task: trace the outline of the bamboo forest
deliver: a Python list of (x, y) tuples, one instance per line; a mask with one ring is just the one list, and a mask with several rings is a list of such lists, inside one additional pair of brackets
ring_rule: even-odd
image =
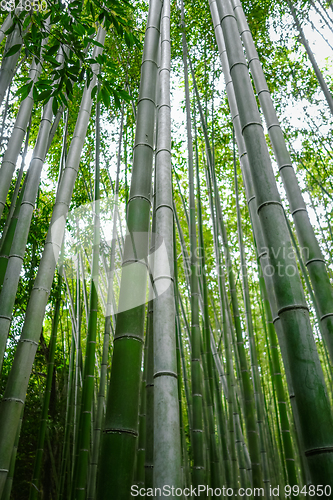
[(0, 0), (0, 500), (129, 500), (133, 498), (192, 498), (297, 499), (333, 497), (333, 0)]

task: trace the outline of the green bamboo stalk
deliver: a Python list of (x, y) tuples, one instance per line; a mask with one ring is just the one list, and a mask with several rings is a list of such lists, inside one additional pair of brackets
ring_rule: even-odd
[(135, 478), (134, 483), (138, 485), (139, 489), (144, 488), (145, 484), (145, 454), (146, 432), (146, 375), (147, 369), (148, 347), (148, 337), (147, 335), (145, 340), (143, 370), (140, 392), (140, 398), (138, 436), (138, 445), (136, 455), (136, 465)]
[[(96, 76), (93, 76), (91, 83), (84, 91), (73, 140), (69, 152), (64, 173), (52, 217), (49, 230), (34, 286), (30, 298), (20, 340), (18, 344), (5, 392), (0, 408), (0, 495), (2, 493), (9, 466), (11, 453), (13, 446), (22, 406), (25, 400), (29, 377), (37, 348), (48, 298), (52, 284), (56, 264), (61, 246), (65, 228), (65, 222), (79, 165), (79, 161), (90, 116), (91, 106), (91, 92), (96, 82)], [(100, 45), (104, 44), (105, 31), (100, 27), (97, 40)], [(101, 52), (101, 47), (95, 47), (93, 56), (97, 57)], [(98, 64), (92, 66), (94, 73), (98, 68)]]
[[(119, 179), (121, 155), (121, 149), (123, 130), (124, 108), (124, 103), (122, 106), (118, 148), (117, 165), (113, 218), (113, 229), (111, 246), (110, 267), (108, 273), (108, 292), (106, 306), (104, 330), (104, 335), (103, 350), (100, 375), (100, 383), (98, 396), (97, 413), (95, 423), (94, 441), (92, 449), (92, 457), (90, 465), (91, 471), (87, 499), (94, 500), (96, 492), (96, 483), (98, 468), (98, 458), (100, 446), (102, 423), (104, 411), (108, 356), (110, 337), (112, 326), (111, 322), (112, 312), (113, 285), (115, 258), (115, 250), (117, 230), (116, 226), (118, 211)], [(97, 114), (100, 114), (99, 103), (97, 109)]]
[[(25, 177), (16, 205), (3, 241), (0, 252), (0, 287), (2, 287), (6, 272), (11, 246), (13, 242), (21, 205), (23, 199), (24, 191), (26, 184), (29, 172), (29, 170)], [(4, 346), (1, 344), (7, 340), (5, 337), (0, 337), (1, 351), (4, 354)], [(3, 355), (0, 361), (0, 365), (2, 365), (3, 359)]]
[[(240, 0), (232, 0), (234, 13), (237, 19), (239, 29), (246, 51), (251, 72), (253, 76), (260, 103), (264, 113), (271, 141), (289, 202), (291, 212), (294, 220), (299, 242), (317, 299), (322, 327), (326, 342), (328, 346), (332, 364), (333, 362), (333, 291), (322, 254), (308, 215), (300, 187), (298, 183), (279, 123), (255, 46), (241, 4)], [(297, 20), (294, 8), (289, 1), (290, 7), (293, 11), (295, 19)], [(330, 93), (330, 98), (332, 102), (332, 112), (333, 110), (333, 100)]]
[[(53, 114), (52, 109), (53, 98), (51, 98), (45, 106), (43, 112), (43, 116), (39, 128), (38, 135), (29, 168), (29, 173), (23, 193), (22, 201), (19, 210), (15, 231), (6, 266), (6, 260), (3, 262), (6, 269), (0, 296), (0, 335), (1, 341), (0, 358), (3, 358), (6, 343), (10, 327), (17, 289), (23, 262), (32, 217), (37, 197), (42, 170), (47, 152), (46, 147)], [(60, 64), (63, 60), (63, 56), (61, 52), (56, 59)]]
[(269, 474), (265, 444), (265, 435), (264, 424), (263, 405), (262, 390), (258, 368), (256, 349), (254, 338), (254, 330), (253, 326), (249, 288), (244, 246), (239, 199), (237, 173), (236, 153), (235, 148), (234, 133), (233, 135), (234, 170), (236, 207), (237, 215), (237, 223), (238, 235), (241, 263), (241, 270), (243, 286), (243, 299), (244, 303), (246, 324), (249, 341), (253, 384), (254, 390), (254, 397), (256, 405), (256, 410), (260, 444), (261, 457), (261, 461), (263, 469), (263, 482), (265, 486), (266, 494), (268, 498), (270, 497), (269, 484)]
[(77, 446), (78, 454), (74, 469), (74, 474), (72, 490), (73, 498), (80, 500), (86, 499), (90, 444), (91, 446), (92, 415), (91, 411), (93, 403), (94, 387), (95, 357), (97, 328), (98, 298), (100, 242), (100, 104), (98, 102), (96, 112), (96, 135), (95, 158), (95, 179), (94, 192), (93, 215), (93, 243), (91, 273), (91, 283), (89, 301), (89, 309), (84, 369), (79, 422), (79, 430)]
[(191, 433), (191, 425), (190, 421), (191, 409), (191, 404), (189, 395), (188, 384), (184, 354), (182, 343), (182, 335), (179, 311), (178, 269), (176, 239), (176, 229), (175, 220), (173, 220), (173, 238), (174, 276), (174, 283), (175, 313), (176, 311), (175, 323), (177, 346), (177, 364), (179, 413), (180, 426), (181, 448), (182, 457), (181, 464), (181, 468), (182, 474), (181, 481), (183, 489), (190, 484), (189, 477), (187, 443), (185, 433), (185, 425), (186, 419), (184, 419), (183, 411), (182, 390), (182, 374), (183, 378), (186, 402), (185, 409), (185, 413)]
[[(2, 160), (0, 171), (0, 216), (1, 218), (5, 205), (7, 196), (11, 183), (16, 164), (27, 129), (28, 124), (30, 120), (32, 110), (34, 102), (33, 95), (33, 87), (28, 95), (21, 103), (16, 118), (13, 130), (8, 143), (7, 148)], [(41, 63), (34, 59), (29, 74), (29, 80), (31, 80), (35, 83), (39, 77), (41, 72)], [(47, 43), (46, 39), (43, 43)]]
[(5, 33), (9, 30), (13, 23), (13, 18), (11, 14), (10, 12), (4, 21), (0, 29), (0, 43), (2, 42), (6, 35)]
[[(186, 364), (184, 348), (183, 344), (181, 322), (179, 309), (180, 301), (181, 301), (180, 294), (178, 288), (178, 282), (176, 279), (176, 273), (175, 276), (175, 297), (176, 317), (177, 339), (179, 347), (181, 359), (181, 372), (184, 385), (185, 396), (186, 400), (187, 414), (190, 432), (192, 432), (192, 405), (190, 393), (189, 381), (186, 368)], [(174, 261), (176, 262), (176, 255)], [(176, 263), (174, 269), (176, 270)], [(174, 236), (174, 242), (175, 240), (175, 234)]]
[[(145, 470), (145, 488), (153, 488), (153, 478), (154, 456), (154, 368), (153, 325), (153, 315), (154, 311), (153, 306), (153, 300), (151, 299), (148, 303), (147, 326), (147, 340), (148, 344), (147, 349), (147, 376), (145, 389), (146, 395), (146, 431), (145, 454), (145, 462), (144, 466)], [(150, 249), (151, 255), (155, 248), (154, 243)], [(152, 292), (150, 289), (150, 295)]]
[(10, 500), (13, 481), (14, 475), (17, 452), (20, 434), (23, 420), (24, 407), (22, 407), (20, 419), (18, 426), (11, 458), (10, 466), (1, 500)]
[(174, 211), (177, 228), (180, 240), (183, 260), (184, 271), (186, 282), (187, 288), (189, 291), (190, 287), (190, 283), (191, 267), (190, 259), (185, 242), (183, 231), (180, 222), (178, 214), (176, 207), (175, 201), (173, 198), (173, 209)]
[(194, 487), (204, 483), (205, 472), (204, 467), (203, 432), (203, 402), (200, 359), (201, 358), (199, 312), (197, 265), (197, 249), (194, 188), (193, 157), (193, 146), (191, 126), (190, 102), (188, 76), (186, 39), (185, 35), (184, 14), (184, 5), (181, 1), (182, 36), (182, 44), (185, 87), (186, 117), (188, 160), (189, 190), (190, 229), (191, 269), (190, 285), (191, 291), (191, 370), (192, 392), (192, 442), (193, 456), (192, 479)]
[(147, 259), (150, 210), (150, 196), (152, 171), (157, 65), (160, 20), (162, 8), (161, 0), (150, 0), (141, 74), (140, 93), (137, 114), (137, 122), (130, 196), (127, 209), (127, 218), (128, 232), (125, 242), (117, 320), (115, 333), (111, 374), (104, 428), (101, 445), (97, 491), (98, 500), (107, 499), (111, 490), (118, 500), (128, 499), (133, 478), (138, 421), (139, 397), (145, 310), (147, 275), (147, 268), (143, 259)]
[(222, 402), (222, 396), (221, 387), (218, 380), (216, 371), (214, 369), (214, 380), (216, 389), (217, 415), (221, 446), (222, 446), (223, 469), (224, 469), (225, 486), (228, 488), (232, 486), (231, 473), (230, 455), (229, 454), (228, 445), (230, 446), (228, 437), (227, 432), (227, 421), (225, 416), (223, 407)]
[[(78, 432), (79, 412), (81, 398), (82, 376), (82, 368), (83, 364), (82, 357), (81, 336), (82, 318), (81, 289), (80, 271), (82, 266), (82, 262), (80, 258), (81, 254), (77, 254), (77, 258), (76, 281), (72, 280), (73, 286), (73, 294), (72, 294), (65, 275), (65, 277), (70, 306), (71, 314), (72, 328), (74, 328), (76, 349), (75, 354), (75, 371), (73, 385), (74, 383), (73, 404), (73, 433), (72, 454), (70, 478), (70, 487), (72, 487), (73, 480), (74, 466), (76, 461)], [(77, 225), (77, 241), (78, 239), (78, 223)], [(75, 296), (73, 297), (74, 292)]]
[(175, 175), (176, 180), (178, 189), (178, 193), (180, 194), (182, 203), (183, 206), (186, 219), (187, 226), (188, 228), (190, 224), (188, 215), (188, 211), (186, 206), (185, 197), (184, 197), (182, 192), (181, 189), (179, 177), (174, 166), (173, 167), (173, 171)]
[(298, 19), (296, 10), (292, 3), (288, 0), (286, 0), (298, 31), (299, 32), (300, 40), (304, 47), (306, 51), (321, 88), (331, 112), (333, 115), (333, 100), (332, 95), (325, 80), (320, 70), (312, 51), (308, 42), (305, 36), (301, 25)]
[(249, 446), (249, 450), (251, 458), (253, 483), (254, 487), (258, 488), (262, 487), (261, 457), (259, 439), (259, 434), (253, 388), (250, 377), (244, 345), (243, 334), (240, 319), (239, 307), (235, 280), (232, 267), (230, 251), (227, 236), (226, 229), (223, 220), (218, 191), (215, 183), (215, 191), (217, 198), (217, 207), (219, 227), (222, 238), (224, 248), (226, 267), (229, 285), (237, 342), (237, 348), (240, 366), (238, 371), (242, 381), (246, 429)]
[(320, 320), (320, 315), (316, 297), (312, 288), (304, 262), (300, 252), (297, 245), (295, 238), (290, 225), (288, 218), (286, 217), (287, 224), (290, 236), (301, 270), (304, 281), (315, 310), (315, 314), (317, 321), (320, 339), (320, 346), (324, 352), (323, 358), (324, 362), (325, 369), (330, 386), (331, 393), (332, 395), (332, 368), (330, 362), (326, 344), (325, 339), (323, 336), (322, 326)]
[[(270, 160), (257, 106), (249, 76), (235, 18), (229, 0), (222, 2), (218, 0), (217, 5), (219, 12), (223, 34), (225, 38), (227, 52), (244, 139), (246, 146), (257, 204), (257, 209), (263, 233), (265, 245), (269, 253), (269, 261), (274, 273), (272, 277), (278, 308), (278, 314), (287, 334), (285, 336), (292, 382), (296, 394), (300, 396), (296, 401), (305, 447), (305, 451), (314, 484), (330, 484), (329, 473), (333, 463), (333, 422), (324, 379), (310, 324), (308, 311), (294, 255), (286, 255), (291, 245), (287, 227)], [(305, 385), (310, 375), (312, 387)], [(284, 275), (280, 275), (280, 265), (284, 271)], [(291, 268), (293, 276), (287, 274)], [(308, 374), (311, 365), (311, 375)]]
[[(226, 327), (224, 331), (224, 343), (226, 355), (226, 372), (228, 384), (228, 427), (230, 447), (230, 456), (232, 463), (232, 487), (235, 492), (238, 487), (238, 466), (236, 450), (235, 427), (235, 415), (237, 415), (235, 400), (235, 385), (234, 370), (231, 350), (230, 349), (230, 325), (228, 315), (225, 309), (224, 315), (226, 316), (226, 320), (224, 320)], [(224, 287), (223, 296), (224, 308), (227, 308), (225, 285), (223, 282)]]
[[(177, 370), (175, 319), (175, 306), (173, 282), (173, 217), (171, 167), (171, 126), (170, 103), (170, 71), (171, 53), (170, 30), (170, 4), (169, 0), (164, 0), (161, 21), (161, 61), (159, 74), (160, 86), (160, 96), (157, 117), (156, 176), (156, 238), (155, 245), (160, 245), (164, 251), (164, 255), (154, 259), (153, 278), (153, 286), (155, 294), (154, 305), (154, 421), (154, 488), (161, 488), (165, 485), (172, 485), (176, 488), (181, 486), (181, 456)], [(156, 498), (165, 497), (161, 492)]]
[(74, 371), (75, 349), (75, 340), (74, 327), (72, 324), (72, 337), (70, 349), (69, 362), (69, 371), (67, 389), (66, 406), (65, 427), (62, 451), (62, 455), (59, 486), (57, 493), (57, 500), (64, 500), (64, 493), (66, 477), (66, 472), (70, 470), (70, 444), (71, 428), (73, 424), (73, 406), (74, 384)]
[[(283, 456), (282, 442), (280, 439), (280, 428), (278, 424), (279, 418), (277, 413), (276, 394), (271, 375), (270, 379), (272, 383), (272, 392), (270, 389), (269, 381), (266, 386), (264, 367), (261, 363), (259, 346), (257, 346), (257, 359), (262, 375), (261, 379), (263, 390), (262, 397), (264, 412), (263, 411), (266, 436), (266, 442), (267, 458), (270, 466), (271, 482), (272, 486), (288, 484), (286, 478), (285, 464), (284, 461), (279, 459), (276, 443), (276, 433), (270, 424), (268, 408), (266, 399), (273, 400), (271, 395), (273, 392), (274, 404), (274, 408), (276, 408), (276, 415), (277, 431), (279, 432), (278, 441), (279, 447), (281, 442), (281, 451), (280, 455)], [(262, 326), (265, 332), (266, 346), (268, 346), (268, 357), (269, 371), (272, 376), (272, 366), (265, 317), (262, 300), (259, 300), (260, 317)], [(257, 331), (256, 314), (253, 317), (254, 330)], [(254, 340), (259, 339), (257, 335)]]
[[(147, 340), (147, 366), (146, 385), (145, 389), (146, 395), (146, 431), (145, 454), (145, 462), (144, 466), (145, 470), (145, 488), (153, 488), (154, 464), (154, 337), (153, 326), (154, 322), (153, 315), (154, 317), (153, 282), (153, 278), (150, 272), (149, 285), (148, 289), (149, 297), (147, 312), (147, 328), (146, 332)], [(156, 198), (154, 185), (153, 202), (152, 225), (150, 233), (149, 266), (150, 271), (152, 271), (154, 267), (155, 249), (155, 229), (156, 225), (155, 206)]]
[(293, 386), (291, 380), (287, 352), (285, 347), (283, 327), (280, 319), (277, 314), (277, 309), (276, 302), (269, 265), (256, 208), (256, 199), (253, 191), (252, 180), (249, 174), (249, 167), (246, 149), (241, 131), (239, 116), (232, 83), (230, 75), (228, 61), (226, 57), (226, 52), (218, 17), (216, 2), (212, 2), (211, 9), (216, 37), (218, 43), (221, 61), (226, 81), (226, 85), (229, 103), (234, 125), (242, 171), (245, 189), (254, 233), (258, 248), (259, 256), (263, 273), (274, 320), (274, 325), (279, 338), (279, 342), (283, 356), (289, 391), (290, 399), (293, 409), (293, 413), (298, 431), (298, 441), (302, 451), (301, 457), (304, 457), (304, 449), (301, 432), (300, 431), (298, 413)]
[(46, 384), (43, 401), (39, 431), (37, 439), (37, 448), (35, 458), (33, 474), (31, 485), (30, 487), (29, 500), (35, 500), (39, 497), (38, 493), (40, 486), (40, 478), (42, 467), (42, 463), (48, 415), (54, 368), (54, 360), (60, 311), (61, 300), (62, 277), (60, 268), (58, 279), (55, 307), (50, 340)]
[[(266, 341), (268, 348), (269, 366), (271, 375), (274, 406), (276, 409), (276, 423), (281, 459), (284, 477), (284, 483), (292, 486), (297, 484), (297, 476), (295, 468), (295, 462), (287, 412), (287, 401), (285, 396), (278, 354), (278, 345), (266, 289), (264, 281), (262, 276), (259, 276), (260, 286), (262, 293), (262, 299), (264, 307), (264, 311), (263, 324), (267, 323), (267, 328), (265, 328)], [(278, 418), (277, 411), (276, 396), (278, 403), (280, 422)]]
[(209, 320), (208, 301), (206, 274), (205, 251), (204, 246), (203, 229), (202, 212), (200, 194), (201, 190), (200, 185), (199, 167), (195, 121), (194, 119), (195, 132), (196, 160), (197, 203), (198, 224), (199, 240), (199, 258), (200, 272), (202, 283), (202, 294), (204, 314), (203, 341), (203, 360), (202, 362), (204, 370), (205, 396), (207, 411), (209, 437), (209, 441), (211, 477), (211, 485), (214, 490), (221, 486), (219, 479), (219, 464), (216, 443), (214, 417), (214, 409), (213, 405), (214, 401), (213, 370), (213, 363), (211, 345), (210, 324)]
[[(28, 148), (30, 131), (31, 123), (29, 123), (26, 135), (24, 150), (20, 167), (17, 177), (13, 194), (11, 198), (10, 207), (6, 220), (2, 233), (0, 243), (0, 253), (2, 253), (5, 242), (6, 236), (10, 226), (11, 222), (13, 216), (17, 205), (20, 205), (22, 200), (18, 200), (21, 184), (22, 179), (25, 166), (25, 161)], [(2, 286), (4, 275), (3, 271), (0, 271), (0, 283)], [(7, 244), (10, 250), (11, 244)]]
[[(224, 226), (218, 191), (212, 161), (212, 157), (211, 148), (204, 116), (200, 101), (194, 73), (192, 66), (191, 66), (195, 89), (197, 97), (202, 126), (204, 133), (208, 162), (209, 176), (213, 178), (216, 201), (217, 216), (223, 241), (224, 247), (226, 264), (232, 302), (235, 326), (237, 337), (237, 348), (240, 361), (240, 365), (245, 404), (247, 407), (245, 414), (247, 433), (251, 458), (253, 465), (252, 471), (254, 487), (262, 487), (262, 477), (260, 463), (260, 457), (259, 436), (256, 421), (256, 415), (252, 385), (250, 381), (245, 351), (239, 311), (238, 301), (232, 267), (226, 231)], [(211, 209), (213, 220), (213, 227), (215, 227), (213, 214), (213, 210)]]
[[(16, 53), (8, 57), (3, 57), (0, 70), (0, 106), (1, 106), (6, 92), (8, 88), (13, 77), (18, 60), (20, 56), (20, 49)], [(22, 38), (21, 31), (18, 25), (16, 25), (12, 33), (7, 37), (4, 55), (10, 50), (10, 48), (16, 45), (22, 45)]]

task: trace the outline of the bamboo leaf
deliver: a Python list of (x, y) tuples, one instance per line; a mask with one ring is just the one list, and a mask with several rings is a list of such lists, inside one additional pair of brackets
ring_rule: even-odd
[(32, 79), (31, 81), (27, 83), (21, 87), (17, 90), (16, 95), (21, 95), (22, 100), (24, 100), (29, 94), (33, 84), (33, 83)]
[(19, 51), (21, 49), (22, 45), (21, 44), (17, 44), (13, 46), (12, 46), (5, 55), (4, 57), (9, 57), (13, 55)]

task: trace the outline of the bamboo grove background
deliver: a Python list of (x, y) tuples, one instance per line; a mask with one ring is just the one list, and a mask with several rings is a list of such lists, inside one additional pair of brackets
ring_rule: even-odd
[(333, 478), (332, 361), (333, 357), (332, 224), (332, 56), (318, 63), (306, 34), (312, 32), (328, 52), (333, 49), (333, 9), (330, 1), (279, 2), (238, 0), (141, 1), (27, 2), (1, 2), (0, 135), (0, 213), (1, 217), (0, 264), (0, 499), (129, 499), (131, 488), (195, 487), (230, 488), (263, 488), (265, 498), (274, 498), (273, 488), (280, 487), (278, 498), (285, 498), (285, 485), (295, 498), (305, 485), (309, 496), (321, 496), (316, 487), (323, 485), (326, 497), (332, 497)]

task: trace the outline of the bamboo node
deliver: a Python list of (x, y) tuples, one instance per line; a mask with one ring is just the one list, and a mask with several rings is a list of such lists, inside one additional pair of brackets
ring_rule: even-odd
[(308, 260), (305, 264), (306, 266), (311, 263), (314, 262), (318, 261), (319, 262), (323, 262), (325, 265), (325, 260), (321, 258), (315, 258)]
[[(142, 97), (138, 100), (137, 104), (139, 105), (142, 101), (146, 100), (151, 101), (156, 107), (156, 104), (154, 100), (152, 98), (148, 97)], [(149, 61), (154, 63), (154, 61), (152, 60), (146, 59), (148, 60), (143, 61), (146, 62), (146, 61), (150, 62)]]
[(178, 377), (177, 373), (170, 371), (159, 371), (154, 374), (154, 378), (156, 378), (162, 376), (171, 376), (177, 379)]
[(38, 288), (38, 286), (34, 286), (33, 289), (34, 290), (41, 290), (47, 292), (45, 293), (50, 293), (50, 290), (44, 287), (39, 286)]
[(11, 321), (12, 318), (8, 316), (2, 315), (0, 315), (0, 319), (5, 319)]
[[(137, 148), (135, 147), (142, 145), (140, 146), (145, 146), (149, 147), (153, 152), (154, 150), (154, 149), (152, 145), (148, 143), (140, 142), (139, 142), (135, 144), (133, 149)], [(129, 201), (131, 201), (130, 199)], [(149, 201), (150, 203), (150, 200)]]
[(324, 319), (325, 319), (330, 316), (333, 316), (333, 313), (328, 313), (324, 315), (320, 318), (320, 322), (321, 321)]
[(291, 214), (293, 217), (295, 213), (302, 211), (307, 212), (306, 208), (299, 208), (295, 209), (294, 212), (293, 210)]
[(291, 164), (281, 164), (283, 165), (279, 166), (279, 173), (283, 168), (290, 167), (288, 168), (293, 168)]
[[(173, 207), (169, 206), (171, 205), (165, 204), (161, 204), (159, 205), (155, 208), (155, 212), (157, 212), (158, 209), (163, 207), (168, 208), (173, 212)], [(160, 150), (157, 152), (162, 151), (164, 150)], [(168, 150), (163, 149), (166, 151)]]
[(35, 204), (27, 200), (23, 200), (21, 203), (21, 206), (27, 204), (25, 205), (30, 205), (33, 209), (35, 205)]
[(173, 282), (174, 281), (172, 276), (168, 275), (162, 275), (155, 277), (153, 281), (154, 281), (154, 283), (159, 280), (163, 279), (167, 279)]
[[(280, 125), (278, 121), (277, 123), (273, 123), (268, 126), (267, 128), (268, 132), (272, 127), (280, 127)], [(290, 166), (286, 164), (285, 166)], [(269, 92), (268, 90), (265, 91)]]
[[(268, 88), (264, 88), (260, 90), (257, 93), (258, 96), (263, 93), (265, 92), (269, 94), (269, 92)], [(276, 126), (280, 127), (280, 125), (278, 124), (272, 124), (269, 128), (268, 126), (268, 131), (271, 127)]]
[(37, 346), (38, 346), (38, 343), (35, 341), (28, 339), (20, 339), (19, 342), (26, 342), (31, 343)]
[(110, 429), (104, 429), (103, 432), (105, 434), (129, 434), (135, 437), (139, 436), (138, 435), (138, 432), (134, 430), (128, 429), (121, 429), (114, 428)]
[(293, 305), (286, 306), (278, 310), (278, 314), (280, 317), (281, 313), (294, 310), (301, 309), (308, 311), (309, 310), (307, 306), (302, 304), (291, 304)]
[(271, 205), (279, 205), (283, 209), (282, 203), (280, 201), (272, 200), (268, 200), (260, 204), (257, 208), (257, 211), (258, 215), (260, 211), (264, 206)]
[[(143, 195), (135, 195), (131, 197), (128, 202), (129, 203), (135, 199), (143, 199), (149, 203), (149, 205), (151, 204), (151, 200), (147, 197)], [(149, 144), (144, 144), (147, 145)]]
[(123, 335), (119, 335), (114, 338), (114, 341), (124, 339), (131, 339), (136, 340), (142, 343), (143, 341), (144, 340), (140, 337), (136, 335), (128, 334), (121, 334)]
[(12, 401), (20, 403), (24, 405), (24, 401), (20, 399), (16, 398), (8, 397), (9, 398), (4, 398), (3, 397), (2, 402), (8, 401)]
[[(256, 60), (258, 60), (260, 62), (258, 55), (254, 57), (252, 57), (252, 58), (248, 60), (248, 65), (250, 68), (251, 62), (252, 62)], [(245, 32), (251, 32), (247, 29), (245, 29), (241, 34), (241, 35)], [(258, 96), (259, 94), (261, 92), (258, 92)], [(267, 91), (266, 88), (265, 90)]]
[(18, 254), (10, 254), (9, 258), (15, 257), (23, 261), (23, 256), (22, 256)]
[(263, 128), (262, 123), (259, 121), (253, 121), (246, 123), (242, 128), (242, 135), (244, 131), (248, 126), (254, 125), (257, 125), (261, 127), (262, 128)]
[(330, 446), (326, 447), (320, 447), (305, 451), (305, 456), (311, 456), (324, 453), (333, 453), (333, 446)]

